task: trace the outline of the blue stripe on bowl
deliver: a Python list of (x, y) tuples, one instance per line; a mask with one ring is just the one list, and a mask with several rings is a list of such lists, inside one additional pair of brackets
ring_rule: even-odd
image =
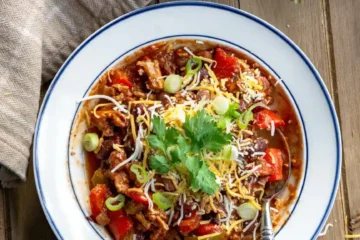
[(208, 2), (172, 2), (168, 3), (155, 5), (134, 11), (116, 19), (103, 27), (96, 32), (83, 42), (71, 55), (60, 69), (51, 84), (45, 97), (40, 110), (38, 119), (35, 130), (34, 141), (34, 166), (35, 180), (41, 204), (44, 210), (45, 215), (49, 222), (51, 227), (58, 238), (63, 239), (59, 231), (51, 217), (46, 206), (46, 203), (40, 181), (40, 176), (38, 166), (38, 134), (44, 112), (52, 92), (63, 72), (73, 59), (84, 47), (101, 33), (114, 25), (119, 23), (129, 18), (137, 15), (143, 13), (157, 9), (180, 6), (198, 6), (221, 9), (230, 12), (237, 14), (252, 20), (262, 25), (272, 31), (287, 43), (304, 61), (315, 77), (321, 88), (326, 99), (332, 116), (334, 127), (337, 146), (337, 159), (336, 174), (333, 185), (333, 189), (327, 207), (319, 224), (311, 239), (315, 239), (318, 234), (325, 223), (334, 202), (340, 178), (341, 156), (342, 158), (341, 147), (340, 130), (334, 107), (329, 94), (319, 74), (306, 56), (292, 41), (277, 29), (266, 22), (244, 11), (227, 6)]

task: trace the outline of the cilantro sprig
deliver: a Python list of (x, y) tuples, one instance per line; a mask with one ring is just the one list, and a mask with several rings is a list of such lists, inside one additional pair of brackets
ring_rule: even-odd
[(208, 166), (201, 153), (205, 150), (216, 152), (221, 151), (231, 140), (231, 135), (225, 133), (217, 127), (216, 122), (203, 110), (192, 117), (187, 116), (183, 126), (185, 137), (174, 127), (166, 128), (164, 121), (159, 117), (155, 116), (152, 121), (154, 134), (149, 135), (147, 139), (151, 148), (155, 150), (155, 154), (151, 156), (149, 162), (150, 168), (154, 169), (157, 173), (164, 174), (174, 168), (189, 178), (188, 180), (193, 191), (202, 191), (209, 194), (213, 194), (217, 191), (219, 187), (215, 180), (216, 179), (214, 173), (210, 171)]

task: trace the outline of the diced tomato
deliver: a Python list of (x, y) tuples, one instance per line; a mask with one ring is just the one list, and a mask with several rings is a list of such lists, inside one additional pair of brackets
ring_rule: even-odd
[(213, 70), (217, 78), (221, 79), (224, 78), (229, 78), (231, 79), (235, 73), (238, 73), (240, 68), (239, 67), (238, 59), (235, 57), (228, 55), (223, 49), (219, 48), (217, 48), (215, 54), (214, 59), (217, 63), (216, 64), (213, 68)]
[(270, 176), (268, 180), (269, 182), (281, 180), (283, 179), (283, 173), (282, 169), (283, 167), (283, 163), (282, 154), (280, 149), (272, 148), (268, 148), (265, 153), (264, 159), (265, 159), (267, 163), (271, 165), (273, 169), (273, 174), (271, 175)]
[(110, 196), (110, 192), (106, 185), (104, 184), (98, 184), (93, 188), (91, 189), (90, 194), (90, 205), (92, 214), (95, 219), (101, 212), (105, 212), (106, 210), (105, 204), (105, 200)]
[(274, 123), (274, 126), (277, 127), (285, 125), (285, 123), (281, 118), (280, 116), (270, 110), (264, 109), (256, 113), (256, 124), (259, 128), (260, 129), (270, 129), (271, 127), (271, 121), (275, 122)]
[(148, 200), (143, 193), (141, 193), (133, 191), (130, 191), (126, 194), (137, 203), (144, 204), (142, 205), (148, 206), (149, 203)]
[(196, 214), (196, 212), (192, 212), (192, 214), (190, 218), (185, 219), (181, 221), (178, 228), (180, 233), (184, 234), (185, 235), (196, 229), (200, 226), (201, 216)]
[(194, 231), (197, 236), (201, 236), (223, 231), (222, 227), (219, 225), (211, 223), (206, 224), (200, 225), (200, 227)]
[(266, 160), (262, 159), (259, 160), (259, 161), (261, 165), (261, 166), (257, 171), (260, 177), (261, 176), (269, 176), (274, 174), (274, 169), (273, 165), (268, 163)]
[(108, 211), (108, 215), (110, 219), (109, 228), (113, 235), (116, 240), (123, 240), (128, 233), (133, 229), (133, 225), (134, 225), (132, 220), (124, 211), (120, 210), (118, 211)]
[(130, 88), (134, 87), (133, 86), (133, 84), (129, 79), (125, 72), (124, 72), (119, 69), (117, 69), (113, 71), (111, 75), (111, 81), (110, 85), (119, 84), (121, 84), (129, 87)]

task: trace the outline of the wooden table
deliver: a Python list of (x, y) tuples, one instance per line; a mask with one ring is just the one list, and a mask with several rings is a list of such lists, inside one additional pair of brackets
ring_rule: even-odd
[[(303, 0), (303, 4), (295, 4), (287, 0), (219, 0), (213, 1), (239, 8), (254, 14), (274, 25), (293, 40), (308, 56), (320, 73), (328, 88), (335, 104), (341, 125), (343, 140), (343, 156), (342, 179), (336, 201), (328, 222), (334, 225), (323, 239), (330, 240), (337, 240), (344, 239), (345, 232), (360, 232), (360, 175), (358, 171), (360, 167), (360, 122), (360, 80), (359, 76), (360, 70), (360, 0)], [(6, 189), (0, 191), (0, 239), (56, 239), (46, 220), (39, 202), (35, 187), (32, 162), (30, 164), (27, 182), (16, 189)], [(151, 3), (155, 4), (166, 1), (161, 0)], [(344, 219), (348, 220), (349, 224), (345, 226)], [(358, 219), (359, 224), (355, 224)]]

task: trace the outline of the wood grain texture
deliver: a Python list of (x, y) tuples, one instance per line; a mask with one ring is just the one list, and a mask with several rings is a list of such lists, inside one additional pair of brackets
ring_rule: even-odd
[[(360, 141), (359, 107), (360, 103), (360, 79), (358, 73), (360, 69), (360, 16), (359, 12), (360, 6), (360, 0), (308, 0), (299, 5), (286, 0), (213, 0), (212, 2), (221, 3), (245, 10), (256, 15), (274, 25), (292, 39), (307, 55), (321, 74), (335, 102), (340, 118), (343, 136), (344, 157), (343, 178), (334, 207), (328, 221), (334, 225), (323, 239), (330, 240), (337, 240), (344, 239), (344, 216), (349, 215), (354, 231), (360, 232), (360, 190), (359, 186), (360, 178), (357, 172), (360, 168), (360, 149), (358, 145)], [(0, 240), (5, 239), (19, 240), (28, 239), (56, 239), (47, 222), (40, 205), (36, 191), (32, 166), (32, 161), (30, 161), (28, 179), (26, 183), (16, 189), (0, 189)], [(165, 0), (153, 0), (151, 4), (169, 2)]]
[[(260, 0), (240, 0), (240, 8), (253, 14), (267, 21), (284, 33), (298, 45), (305, 53), (316, 67), (326, 84), (333, 99), (334, 99), (334, 75), (331, 66), (332, 49), (329, 44), (330, 40), (329, 32), (330, 32), (328, 20), (327, 3), (323, 1), (305, 1), (301, 4), (295, 4), (289, 1), (277, 0), (268, 1)], [(344, 239), (343, 200), (342, 187), (338, 193), (331, 215), (327, 221), (335, 226), (321, 239), (332, 240)]]
[[(239, 8), (239, 1), (237, 0), (210, 0), (212, 1), (207, 1), (210, 2), (219, 3), (231, 6), (238, 8)], [(176, 0), (159, 0), (159, 3), (163, 3), (167, 2), (178, 1)]]
[[(39, 200), (35, 184), (33, 168), (33, 157), (31, 154), (29, 164), (27, 180), (26, 182), (17, 188), (11, 189), (4, 189), (9, 200), (7, 207), (10, 213), (10, 217), (8, 224), (10, 227), (10, 237), (5, 239), (18, 240), (49, 239), (56, 239), (56, 238), (49, 225), (46, 219)], [(49, 84), (42, 86), (40, 103), (43, 98), (49, 85)]]
[(359, 171), (360, 169), (360, 150), (359, 146), (360, 140), (360, 126), (359, 121), (360, 115), (359, 111), (360, 101), (359, 93), (360, 89), (360, 47), (360, 12), (360, 1), (356, 0), (349, 0), (345, 1), (339, 0), (330, 0), (329, 3), (333, 45), (334, 51), (334, 60), (337, 89), (338, 102), (343, 140), (343, 154), (345, 175), (342, 177), (346, 187), (345, 196), (348, 201), (347, 210), (353, 229), (358, 232), (360, 231), (360, 224), (354, 222), (359, 222), (360, 212), (360, 187), (359, 189), (360, 177)]

